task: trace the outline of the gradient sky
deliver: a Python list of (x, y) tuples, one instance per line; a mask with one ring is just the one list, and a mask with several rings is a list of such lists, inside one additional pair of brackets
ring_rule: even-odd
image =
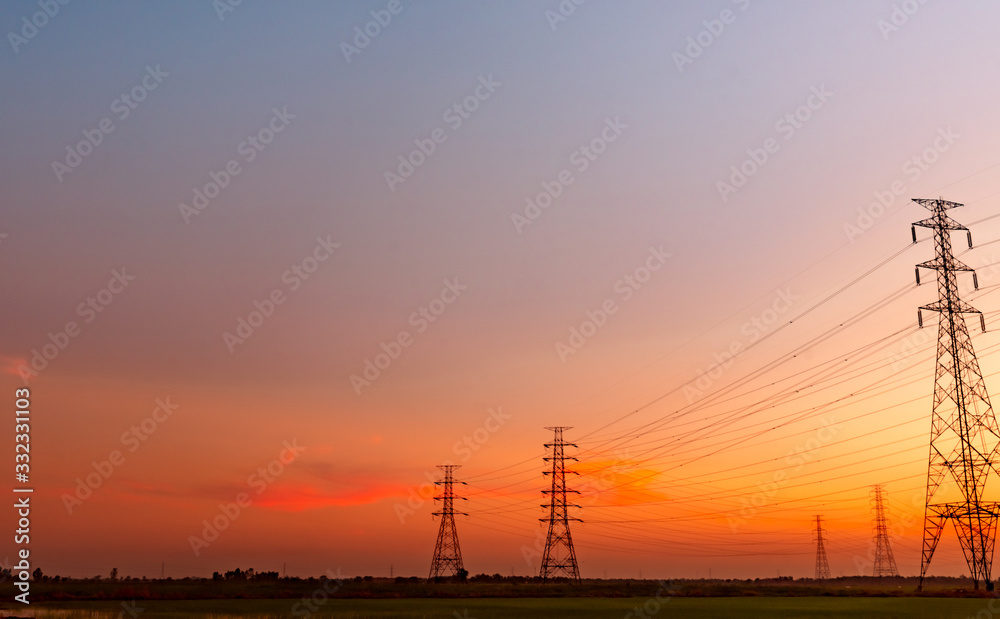
[[(904, 575), (918, 571), (935, 329), (916, 330), (916, 307), (935, 299), (934, 286), (913, 286), (913, 264), (931, 258), (931, 243), (910, 244), (909, 223), (926, 215), (909, 197), (942, 197), (967, 204), (953, 216), (971, 227), (978, 247), (961, 258), (979, 271), (982, 290), (966, 298), (986, 314), (991, 332), (974, 336), (989, 388), (999, 384), (996, 247), (999, 207), (996, 30), (1000, 9), (993, 2), (928, 3), (906, 17), (889, 1), (584, 2), (558, 22), (559, 2), (400, 2), (398, 12), (357, 52), (344, 51), (390, 2), (246, 2), (220, 15), (210, 2), (68, 4), (23, 42), (17, 39), (40, 4), (21, 0), (0, 5), (2, 112), (0, 252), (5, 305), (0, 352), (3, 394), (24, 385), (17, 369), (74, 320), (80, 332), (29, 382), (33, 403), (34, 559), (46, 573), (148, 575), (205, 575), (242, 566), (312, 575), (339, 568), (346, 574), (427, 575), (437, 526), (420, 488), (445, 460), (460, 464), (467, 516), (457, 522), (469, 571), (537, 574), (531, 550), (541, 536), (544, 426), (564, 425), (579, 447), (580, 524), (573, 529), (583, 576), (807, 576), (814, 570), (812, 519), (824, 514), (833, 575), (870, 570), (870, 485), (885, 483), (896, 528), (895, 557)], [(188, 540), (242, 491), (253, 502), (197, 557)], [(67, 510), (65, 497), (116, 449), (125, 459), (83, 503)], [(306, 448), (260, 492), (249, 477), (280, 455), (286, 440)], [(277, 289), (281, 302), (244, 342), (225, 338)], [(968, 572), (950, 528), (930, 571), (956, 575)], [(615, 310), (572, 355), (558, 346), (607, 302)], [(201, 212), (183, 212), (228, 163), (239, 170)], [(139, 443), (124, 437), (166, 399), (179, 407)], [(354, 381), (401, 334), (407, 345), (367, 386)], [(69, 153), (105, 120), (115, 127), (77, 161)], [(730, 346), (750, 346), (736, 361), (698, 381)], [(518, 219), (543, 190), (558, 194), (528, 222)], [(719, 190), (753, 156), (749, 178), (733, 192)], [(420, 162), (402, 182), (387, 181), (402, 157)], [(270, 126), (282, 129), (259, 150), (244, 142)], [(102, 293), (117, 272), (134, 277), (118, 294)], [(122, 104), (135, 87), (142, 102)]]

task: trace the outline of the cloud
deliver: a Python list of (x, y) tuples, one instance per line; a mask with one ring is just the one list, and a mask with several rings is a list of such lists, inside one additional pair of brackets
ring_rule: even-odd
[[(160, 498), (175, 503), (210, 501), (232, 501), (239, 493), (248, 493), (254, 506), (294, 512), (337, 506), (350, 506), (370, 504), (391, 497), (406, 495), (407, 486), (384, 479), (369, 477), (365, 478), (345, 473), (316, 475), (328, 467), (312, 466), (298, 471), (292, 469), (263, 486), (259, 477), (253, 485), (245, 480), (220, 481), (187, 487), (177, 486), (172, 484), (120, 479), (110, 491), (145, 499)], [(311, 478), (303, 482), (302, 477)]]
[(19, 377), (21, 376), (17, 371), (18, 366), (23, 365), (27, 365), (28, 363), (27, 359), (20, 357), (11, 357), (3, 355), (0, 355), (0, 374), (6, 374)]
[(584, 494), (592, 496), (601, 503), (615, 505), (626, 505), (668, 500), (668, 495), (648, 487), (657, 483), (660, 472), (646, 468), (640, 468), (637, 464), (626, 459), (616, 459), (614, 460), (595, 460), (578, 463), (572, 469), (581, 474), (580, 481), (575, 487)]
[(374, 503), (386, 498), (399, 495), (401, 491), (400, 487), (388, 486), (361, 488), (319, 488), (311, 486), (294, 486), (271, 489), (253, 498), (254, 504), (286, 511), (301, 511), (336, 506), (353, 506)]

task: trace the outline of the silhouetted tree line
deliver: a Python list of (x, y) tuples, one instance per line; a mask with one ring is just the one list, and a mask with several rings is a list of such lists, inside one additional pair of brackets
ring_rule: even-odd
[(213, 572), (212, 581), (266, 581), (279, 579), (279, 575), (278, 571), (256, 572), (252, 567), (245, 570), (237, 569), (231, 570), (221, 574), (218, 572)]

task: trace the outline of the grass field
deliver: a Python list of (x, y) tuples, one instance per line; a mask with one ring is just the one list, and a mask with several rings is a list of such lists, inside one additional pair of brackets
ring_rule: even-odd
[[(263, 580), (158, 579), (154, 580), (65, 579), (34, 582), (31, 588), (31, 601), (63, 603), (89, 601), (128, 600), (286, 599), (291, 601), (314, 597), (346, 599), (414, 598), (640, 598), (660, 595), (674, 598), (701, 597), (850, 597), (917, 596), (918, 579), (910, 577), (843, 577), (826, 580), (798, 579), (711, 580), (695, 579), (676, 579), (665, 582), (650, 580), (585, 579), (581, 583), (559, 582), (542, 583), (539, 579), (513, 578), (474, 578), (466, 583), (449, 582), (431, 583), (419, 578), (373, 578), (367, 577), (329, 581), (295, 578)], [(924, 595), (931, 597), (989, 597), (985, 590), (974, 591), (972, 581), (964, 578), (929, 577), (924, 583)]]
[(927, 578), (923, 592), (916, 592), (917, 579), (904, 577), (886, 578), (844, 577), (821, 581), (807, 579), (727, 580), (585, 580), (580, 584), (497, 578), (474, 579), (467, 583), (429, 583), (421, 579), (350, 578), (339, 581), (294, 578), (257, 581), (214, 581), (205, 579), (157, 580), (52, 580), (35, 582), (31, 590), (32, 604), (26, 607), (7, 599), (0, 603), (0, 617), (34, 617), (48, 619), (104, 619), (231, 618), (267, 619), (280, 617), (337, 618), (410, 618), (485, 619), (508, 617), (651, 619), (655, 618), (768, 617), (825, 618), (1000, 619), (1000, 597), (972, 588), (972, 582), (963, 578)]
[[(849, 617), (854, 618), (947, 619), (986, 618), (1000, 615), (989, 608), (990, 599), (930, 598), (747, 597), (731, 598), (667, 598), (658, 606), (648, 598), (526, 598), (328, 600), (312, 615), (303, 607), (295, 608), (295, 600), (223, 600), (147, 601), (138, 603), (138, 616), (147, 619), (175, 619), (236, 617), (259, 619), (283, 617), (303, 617), (339, 619), (384, 618), (441, 618), (486, 619), (516, 617), (577, 618), (604, 618), (617, 617), (625, 619), (742, 617), (753, 618), (822, 618)], [(0, 615), (54, 619), (108, 619), (131, 616), (118, 601), (33, 604), (29, 610), (23, 608), (0, 607)], [(1000, 600), (996, 600), (992, 607), (1000, 611)]]

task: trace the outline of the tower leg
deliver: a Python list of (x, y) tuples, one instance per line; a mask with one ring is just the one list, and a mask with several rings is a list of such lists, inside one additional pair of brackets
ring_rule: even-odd
[(934, 553), (941, 536), (945, 521), (944, 517), (936, 515), (932, 516), (928, 514), (925, 518), (923, 544), (919, 581), (917, 590), (921, 592), (923, 582), (932, 557)]

